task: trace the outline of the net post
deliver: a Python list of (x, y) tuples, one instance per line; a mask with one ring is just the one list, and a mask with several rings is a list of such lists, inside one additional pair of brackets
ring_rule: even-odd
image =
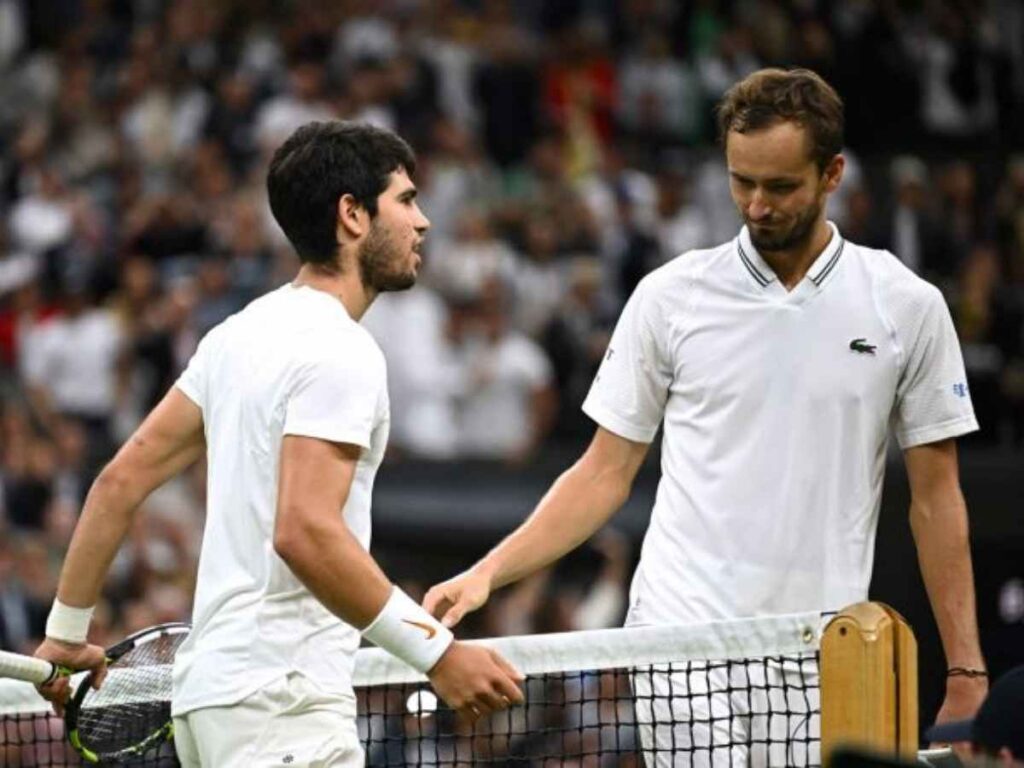
[(826, 626), (821, 641), (821, 731), (823, 764), (828, 765), (831, 752), (838, 746), (850, 746), (889, 755), (915, 759), (918, 746), (917, 645), (911, 628), (898, 612), (886, 605), (874, 602), (865, 602), (850, 606), (838, 613)]

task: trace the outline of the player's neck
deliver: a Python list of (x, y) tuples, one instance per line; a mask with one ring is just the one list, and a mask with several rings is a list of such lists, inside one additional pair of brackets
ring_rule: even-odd
[(343, 271), (328, 270), (321, 266), (307, 263), (302, 265), (292, 284), (296, 287), (305, 286), (328, 294), (340, 301), (351, 318), (358, 323), (378, 294), (364, 285), (359, 271), (353, 264)]
[(816, 223), (811, 235), (804, 243), (792, 249), (769, 252), (759, 252), (763, 259), (772, 269), (788, 292), (796, 287), (804, 277), (816, 259), (827, 247), (832, 236), (832, 231), (823, 215)]

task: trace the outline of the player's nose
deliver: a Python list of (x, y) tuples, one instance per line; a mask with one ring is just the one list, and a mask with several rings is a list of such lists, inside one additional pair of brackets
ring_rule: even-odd
[(416, 218), (414, 225), (416, 229), (421, 235), (426, 233), (431, 228), (431, 222), (418, 206), (416, 206)]
[(771, 208), (765, 201), (760, 192), (755, 191), (748, 206), (747, 214), (749, 218), (756, 221), (764, 218), (771, 214)]

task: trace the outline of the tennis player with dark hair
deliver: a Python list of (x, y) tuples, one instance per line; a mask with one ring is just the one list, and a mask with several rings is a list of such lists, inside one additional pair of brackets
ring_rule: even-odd
[[(89, 493), (65, 561), (44, 641), (36, 655), (75, 668), (102, 668), (103, 650), (85, 643), (91, 615), (112, 558), (130, 528), (136, 509), (152, 490), (205, 455), (208, 462), (208, 503), (190, 636), (175, 659), (173, 706), (177, 750), (184, 766), (362, 766), (351, 681), (354, 656), (362, 635), (427, 674), (442, 699), (472, 718), (522, 700), (517, 673), (495, 653), (452, 641), (452, 633), (390, 582), (369, 554), (371, 486), (385, 450), (390, 418), (384, 357), (359, 320), (379, 292), (408, 289), (416, 282), (420, 247), (430, 224), (415, 202), (414, 155), (404, 140), (387, 131), (353, 123), (325, 122), (300, 127), (274, 154), (267, 178), (270, 208), (303, 262), (294, 281), (258, 299), (206, 335), (181, 378), (99, 476)], [(64, 681), (42, 691), (60, 706), (68, 688)]]
[[(826, 217), (826, 202), (843, 179), (843, 104), (834, 90), (812, 71), (771, 69), (755, 72), (728, 91), (717, 109), (732, 195), (744, 225), (736, 238), (715, 248), (687, 252), (645, 277), (628, 301), (583, 408), (599, 425), (592, 442), (580, 459), (558, 479), (527, 520), (470, 570), (429, 590), (424, 606), (450, 627), (486, 601), (491, 591), (545, 566), (590, 537), (624, 502), (659, 424), (663, 426), (661, 481), (631, 592), (628, 625), (661, 625), (841, 608), (867, 598), (890, 431), (903, 451), (912, 493), (910, 515), (920, 566), (950, 667), (981, 669), (966, 509), (959, 483), (955, 437), (977, 429), (956, 335), (943, 296), (889, 253), (850, 243)], [(987, 691), (984, 677), (949, 677), (940, 720), (972, 715)], [(715, 743), (746, 743), (742, 717), (716, 722)], [(690, 736), (663, 713), (656, 746), (687, 745)]]

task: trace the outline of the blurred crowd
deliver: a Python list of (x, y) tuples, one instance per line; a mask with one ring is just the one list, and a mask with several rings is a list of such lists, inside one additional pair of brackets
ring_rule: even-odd
[[(391, 460), (481, 460), (523, 465), (554, 444), (580, 444), (592, 429), (579, 410), (620, 308), (643, 274), (688, 250), (734, 238), (739, 225), (713, 128), (713, 104), (734, 81), (765, 65), (810, 66), (834, 83), (847, 103), (849, 165), (829, 213), (850, 240), (889, 249), (944, 290), (960, 333), (982, 431), (973, 441), (1015, 451), (1024, 444), (1024, 5), (1014, 0), (346, 0), (223, 0), (0, 0), (0, 646), (27, 649), (39, 635), (54, 591), (54, 577), (90, 480), (173, 382), (205, 332), (259, 294), (290, 279), (298, 263), (265, 204), (264, 177), (269, 154), (294, 129), (309, 120), (343, 118), (385, 125), (406, 137), (418, 152), (420, 203), (432, 222), (422, 280), (413, 291), (381, 297), (364, 320), (388, 357), (392, 410)], [(203, 470), (200, 466), (153, 496), (116, 564), (96, 631), (113, 633), (187, 615), (203, 517)], [(487, 634), (596, 625), (587, 611), (588, 590), (556, 589), (549, 574), (542, 611), (507, 608), (483, 622)], [(628, 569), (614, 570), (619, 602)], [(601, 622), (615, 623), (620, 609), (605, 606)]]

